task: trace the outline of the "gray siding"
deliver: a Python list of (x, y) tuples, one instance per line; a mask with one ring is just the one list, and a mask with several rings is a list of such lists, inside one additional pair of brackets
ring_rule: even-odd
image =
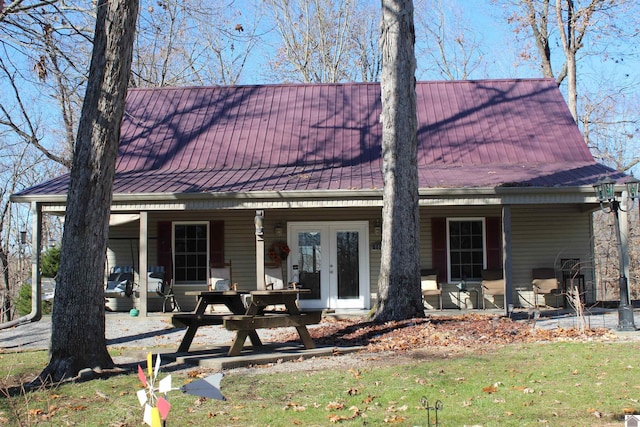
[[(593, 286), (592, 250), (589, 212), (584, 212), (577, 206), (512, 206), (513, 287), (515, 304), (525, 306), (532, 303), (531, 284), (531, 269), (541, 267), (551, 267), (560, 268), (560, 258), (580, 258), (588, 287)], [(162, 221), (198, 221), (225, 220), (225, 259), (232, 261), (232, 279), (242, 291), (256, 289), (254, 210), (149, 212), (148, 266), (157, 265), (157, 222)], [(381, 236), (375, 234), (374, 225), (380, 218), (381, 211), (379, 207), (366, 208), (349, 208), (288, 209), (266, 210), (264, 220), (265, 250), (274, 242), (286, 239), (286, 235), (276, 236), (274, 230), (276, 224), (281, 224), (285, 231), (287, 222), (341, 220), (366, 220), (370, 222), (369, 240), (371, 307), (375, 302), (381, 252), (375, 245), (381, 240)], [(444, 207), (424, 206), (420, 207), (421, 227), (420, 236), (421, 268), (431, 268), (431, 217), (501, 217), (501, 206)], [(138, 257), (138, 237), (139, 221), (111, 227), (107, 260), (109, 265), (131, 265), (132, 253)], [(207, 284), (193, 284), (176, 285), (182, 309), (191, 310), (195, 303), (195, 298), (182, 295), (186, 291), (206, 289)], [(444, 307), (458, 307), (456, 283), (444, 284)], [(468, 307), (482, 306), (475, 294), (460, 296)], [(469, 284), (479, 290), (479, 284)], [(595, 297), (589, 292), (589, 301)], [(137, 257), (134, 263), (137, 272)]]

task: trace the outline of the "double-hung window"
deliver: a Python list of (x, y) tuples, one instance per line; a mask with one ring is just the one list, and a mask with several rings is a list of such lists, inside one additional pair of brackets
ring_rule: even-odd
[(208, 222), (201, 223), (174, 223), (174, 255), (175, 277), (176, 283), (185, 282), (200, 283), (206, 283), (207, 279), (208, 267)]
[(454, 282), (463, 280), (476, 281), (481, 281), (481, 273), (486, 263), (485, 248), (485, 224), (483, 218), (453, 218), (447, 220), (449, 275), (449, 281)]

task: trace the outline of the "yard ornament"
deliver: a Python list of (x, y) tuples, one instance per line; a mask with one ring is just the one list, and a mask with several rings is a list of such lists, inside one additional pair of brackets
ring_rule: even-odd
[(137, 392), (137, 396), (140, 404), (144, 409), (143, 421), (148, 425), (152, 427), (161, 427), (166, 426), (166, 420), (171, 407), (167, 397), (168, 392), (174, 390), (179, 390), (184, 393), (209, 398), (220, 400), (226, 400), (220, 391), (220, 384), (223, 374), (218, 373), (197, 381), (186, 384), (179, 388), (172, 388), (171, 375), (166, 376), (164, 379), (158, 381), (158, 375), (161, 363), (160, 353), (157, 355), (155, 366), (153, 364), (152, 357), (152, 353), (148, 353), (147, 358), (147, 376), (138, 364), (138, 376), (144, 388)]

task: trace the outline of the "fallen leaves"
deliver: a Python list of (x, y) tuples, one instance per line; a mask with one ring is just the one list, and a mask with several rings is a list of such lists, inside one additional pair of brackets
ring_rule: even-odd
[[(489, 315), (473, 313), (461, 316), (443, 316), (396, 321), (379, 324), (360, 319), (339, 319), (327, 318), (320, 324), (309, 329), (315, 344), (341, 347), (364, 346), (367, 352), (377, 352), (390, 351), (398, 353), (433, 347), (456, 349), (456, 347), (473, 348), (494, 344), (525, 343), (560, 340), (567, 341), (598, 337), (607, 338), (612, 332), (604, 328), (582, 331), (572, 328), (540, 329), (523, 322), (517, 322), (507, 318), (497, 318)], [(299, 337), (295, 332), (283, 331), (277, 340), (286, 341), (298, 341)], [(362, 374), (356, 370), (348, 371), (357, 379)], [(633, 369), (630, 365), (627, 369)]]

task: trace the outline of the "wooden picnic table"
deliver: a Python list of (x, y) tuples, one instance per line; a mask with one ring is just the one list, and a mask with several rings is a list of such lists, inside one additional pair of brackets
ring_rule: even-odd
[[(197, 303), (193, 312), (189, 313), (177, 313), (172, 316), (172, 323), (176, 326), (187, 326), (187, 330), (179, 347), (177, 352), (188, 352), (199, 326), (216, 325), (222, 325), (224, 322), (224, 316), (229, 313), (211, 314), (204, 314), (208, 306), (217, 304), (226, 306), (233, 315), (243, 315), (247, 312), (245, 306), (242, 300), (242, 296), (247, 294), (247, 292), (229, 291), (191, 291), (184, 294), (197, 296)], [(262, 346), (260, 339), (254, 330), (249, 336), (253, 345)]]
[[(235, 356), (240, 354), (247, 337), (256, 333), (256, 329), (265, 328), (295, 327), (306, 349), (316, 348), (313, 342), (306, 325), (320, 323), (321, 311), (301, 313), (297, 303), (298, 296), (302, 293), (310, 293), (310, 289), (285, 289), (283, 290), (264, 290), (251, 292), (251, 301), (244, 315), (229, 315), (223, 317), (225, 329), (237, 331), (236, 337), (228, 353), (229, 356)], [(265, 311), (267, 307), (284, 305), (284, 310)], [(257, 345), (252, 339), (252, 345)]]

